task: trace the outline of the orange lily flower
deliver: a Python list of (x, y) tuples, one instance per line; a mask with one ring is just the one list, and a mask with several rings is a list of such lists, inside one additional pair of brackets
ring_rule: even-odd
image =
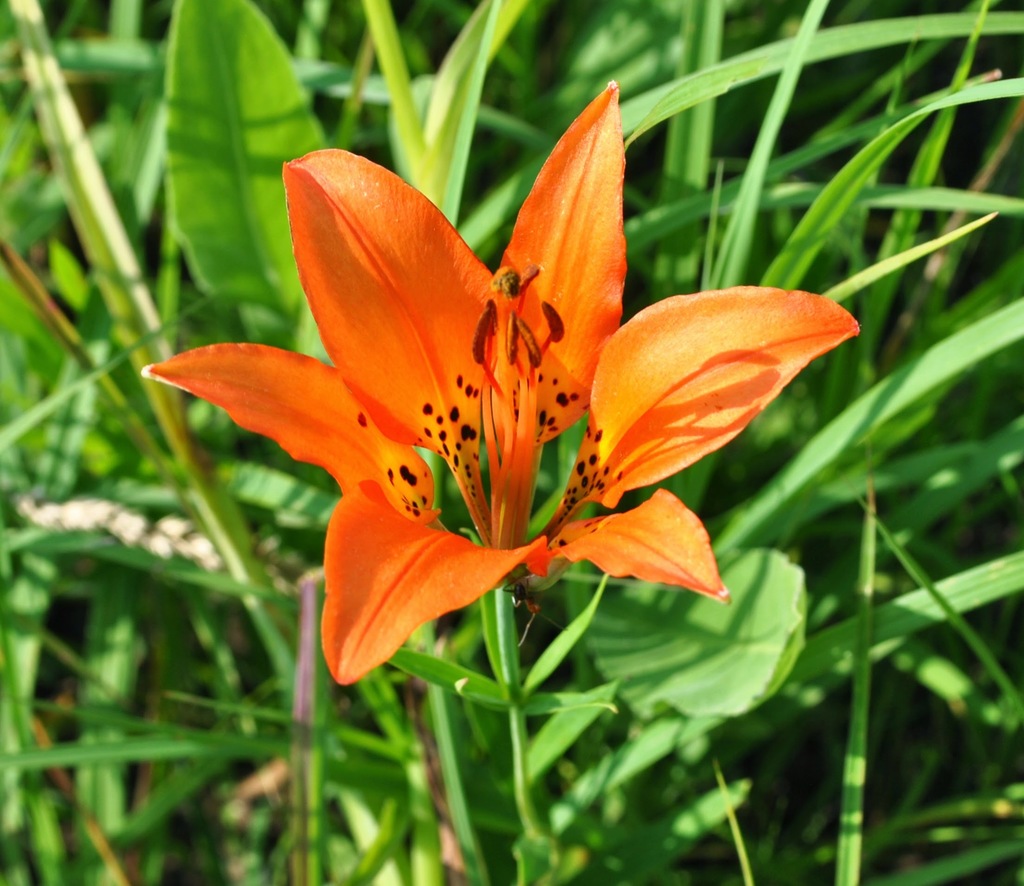
[[(324, 562), (327, 594), (322, 623), (323, 650), (334, 679), (349, 684), (390, 657), (419, 625), (468, 604), (507, 580), (548, 584), (573, 562), (589, 560), (608, 573), (689, 588), (727, 600), (703, 523), (665, 489), (623, 514), (577, 519), (587, 502), (614, 508), (626, 491), (661, 481), (732, 439), (808, 362), (859, 331), (851, 315), (830, 300), (803, 292), (746, 287), (667, 298), (619, 326), (626, 263), (622, 221), (624, 153), (616, 84), (612, 83), (574, 122), (556, 146), (523, 206), (498, 272), (489, 272), (434, 205), (398, 177), (364, 158), (338, 150), (318, 151), (284, 166), (295, 257), (304, 289), (333, 367), (299, 354), (253, 344), (224, 344), (198, 348), (146, 369), (147, 376), (182, 388), (225, 408), (238, 424), (277, 440), (294, 458), (320, 465), (335, 477), (343, 494), (328, 527)], [(586, 435), (560, 506), (541, 535), (528, 539), (528, 525), (541, 447), (590, 412)], [(445, 528), (434, 505), (434, 478), (416, 448), (435, 452), (447, 462), (468, 506), (480, 544)]]

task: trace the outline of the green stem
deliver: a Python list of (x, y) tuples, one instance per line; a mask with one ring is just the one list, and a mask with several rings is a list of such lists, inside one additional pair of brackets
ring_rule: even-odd
[(513, 759), (513, 784), (516, 804), (526, 837), (531, 838), (547, 836), (547, 828), (538, 814), (532, 799), (532, 786), (528, 763), (528, 736), (524, 709), (516, 625), (511, 595), (497, 588), (491, 595), (495, 607), (497, 651), (491, 650), (491, 661), (498, 660), (499, 666), (496, 675), (505, 688), (512, 703), (509, 713), (509, 720)]

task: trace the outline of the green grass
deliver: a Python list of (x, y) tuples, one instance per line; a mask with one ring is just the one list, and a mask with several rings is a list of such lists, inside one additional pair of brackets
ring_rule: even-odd
[[(13, 0), (0, 11), (0, 884), (377, 883), (513, 883), (1024, 883), (1024, 613), (1024, 386), (1024, 14), (1008, 3), (799, 2), (753, 4), (618, 0), (504, 3), (239, 0), (46, 4)], [(862, 324), (862, 336), (816, 362), (739, 439), (665, 484), (703, 516), (722, 561), (762, 614), (744, 623), (740, 605), (710, 617), (690, 597), (577, 569), (544, 595), (544, 609), (517, 650), (526, 615), (501, 591), (421, 632), (392, 661), (349, 688), (333, 686), (318, 651), (315, 571), (337, 491), (328, 476), (234, 426), (222, 412), (139, 378), (141, 366), (200, 343), (253, 340), (323, 356), (292, 265), (280, 164), (316, 147), (343, 146), (398, 171), (441, 206), (482, 258), (495, 267), (534, 173), (568, 122), (613, 78), (620, 83), (626, 150), (627, 316), (667, 295), (740, 282), (803, 288), (840, 299)], [(545, 455), (537, 503), (556, 495), (575, 448), (565, 439)], [(459, 525), (458, 491), (442, 486), (447, 524)], [(178, 516), (195, 527), (182, 541), (165, 518)]]

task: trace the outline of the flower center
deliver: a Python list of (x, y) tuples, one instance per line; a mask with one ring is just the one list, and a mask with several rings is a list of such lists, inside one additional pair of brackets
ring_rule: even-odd
[[(476, 326), (472, 344), (473, 359), (492, 376), (492, 382), (497, 383), (495, 362), (497, 353), (502, 350), (508, 366), (517, 366), (521, 354), (520, 345), (525, 352), (526, 361), (534, 370), (540, 367), (544, 353), (550, 344), (564, 338), (564, 324), (556, 309), (549, 302), (540, 301), (539, 308), (547, 327), (547, 337), (540, 342), (534, 331), (522, 315), (528, 285), (541, 271), (537, 265), (529, 264), (521, 275), (513, 267), (503, 266), (494, 274), (491, 283), (491, 290), (504, 297), (500, 302), (489, 298)], [(503, 348), (496, 348), (499, 330), (503, 330)], [(525, 366), (520, 366), (521, 376), (530, 374)]]
[(565, 331), (562, 319), (552, 304), (535, 299), (530, 301), (529, 285), (542, 271), (537, 265), (529, 264), (522, 273), (509, 266), (500, 267), (491, 280), (491, 290), (496, 296), (488, 299), (475, 328), (472, 343), (472, 358), (484, 369), (485, 383), (482, 400), (491, 494), (492, 541), (496, 547), (513, 547), (525, 542), (534, 482), (540, 451), (539, 439), (542, 428), (538, 421), (538, 371), (551, 344), (562, 339)]

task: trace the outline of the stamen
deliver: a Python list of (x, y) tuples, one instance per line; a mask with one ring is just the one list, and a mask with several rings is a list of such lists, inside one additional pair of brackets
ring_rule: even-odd
[(554, 306), (547, 302), (541, 301), (541, 308), (548, 326), (549, 332), (549, 340), (552, 342), (559, 342), (564, 336), (564, 324), (560, 316)]
[(530, 263), (525, 268), (520, 278), (520, 291), (524, 290), (533, 279), (540, 273), (541, 269), (537, 264)]
[(517, 321), (520, 320), (514, 312), (510, 312), (507, 327), (505, 340), (506, 346), (506, 356), (510, 366), (515, 364), (518, 353), (518, 339), (520, 331)]
[(475, 328), (472, 343), (472, 355), (475, 362), (481, 365), (485, 364), (486, 354), (486, 339), (497, 334), (497, 314), (496, 305), (493, 300), (488, 300)]
[(507, 266), (502, 266), (494, 275), (491, 282), (491, 286), (492, 290), (502, 293), (506, 298), (511, 299), (518, 297), (521, 287), (521, 278), (514, 268)]
[(535, 337), (529, 326), (517, 315), (513, 313), (511, 316), (514, 320), (515, 326), (522, 337), (523, 341), (528, 353), (529, 362), (534, 368), (538, 368), (541, 364), (542, 360), (542, 353), (538, 345)]

